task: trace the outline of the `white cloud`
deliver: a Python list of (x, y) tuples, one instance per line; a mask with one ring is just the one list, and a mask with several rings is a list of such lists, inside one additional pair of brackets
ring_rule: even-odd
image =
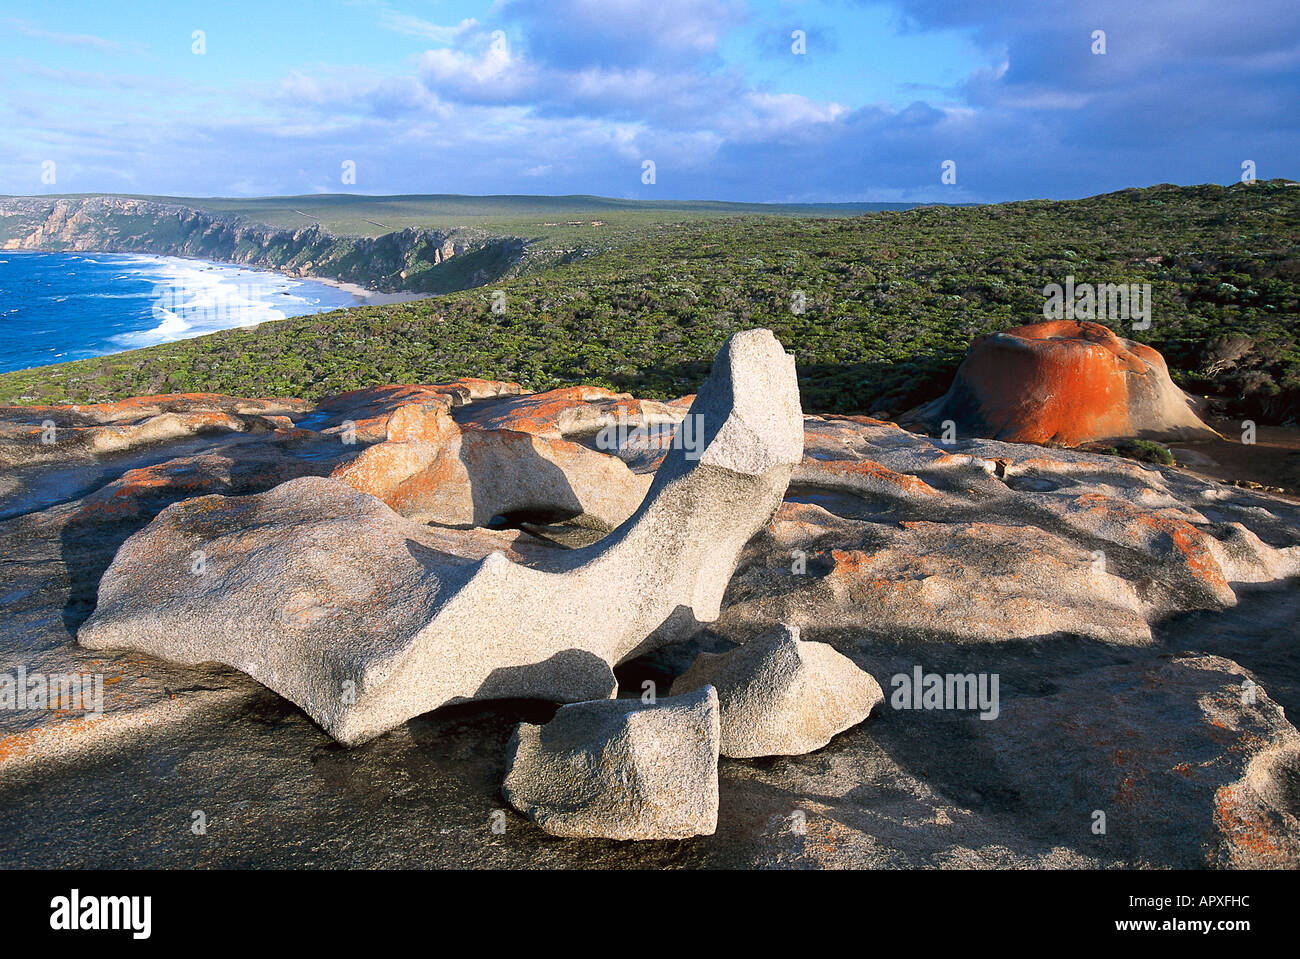
[(8, 28), (33, 38), (70, 46), (96, 49), (110, 52), (120, 50), (120, 45), (115, 42), (95, 35), (85, 34), (72, 34), (46, 30), (28, 21), (15, 18), (6, 18), (3, 22)]
[(470, 18), (464, 19), (458, 24), (450, 26), (439, 25), (426, 20), (387, 9), (380, 11), (379, 23), (386, 29), (406, 35), (430, 40), (435, 43), (444, 44), (454, 43), (477, 26), (477, 20)]
[(478, 21), (472, 18), (466, 18), (454, 25), (441, 25), (417, 16), (396, 10), (383, 0), (348, 0), (349, 5), (373, 12), (380, 27), (395, 33), (427, 40), (443, 45), (455, 43), (477, 27)]

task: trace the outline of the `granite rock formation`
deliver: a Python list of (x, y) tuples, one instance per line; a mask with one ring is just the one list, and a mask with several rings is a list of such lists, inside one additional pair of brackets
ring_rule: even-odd
[[(467, 559), (463, 552), (438, 550), (425, 527), (401, 517), (375, 498), (335, 480), (302, 477), (262, 494), (240, 498), (200, 497), (172, 505), (122, 546), (100, 582), (97, 608), (78, 633), (78, 642), (90, 649), (129, 648), (181, 663), (219, 662), (242, 670), (299, 705), (339, 741), (354, 745), (443, 704), (476, 699), (527, 697), (566, 702), (614, 695), (613, 665), (694, 632), (719, 616), (722, 597), (744, 545), (775, 513), (803, 446), (793, 360), (767, 330), (732, 336), (688, 413), (700, 423), (701, 447), (670, 449), (637, 513), (598, 543), (534, 565), (518, 565), (501, 553)], [(203, 574), (194, 573), (194, 556), (202, 557)]]
[(359, 456), (336, 469), (332, 476), (380, 499), (401, 514), (421, 522), (446, 525), (489, 526), (495, 518), (522, 514), (545, 520), (562, 520), (608, 533), (633, 514), (649, 490), (650, 476), (634, 474), (621, 460), (568, 441), (507, 429), (462, 429), (442, 406), (410, 405), (401, 408), (388, 419), (385, 441), (367, 447)]
[(822, 748), (837, 734), (863, 721), (884, 699), (879, 683), (828, 644), (800, 641), (798, 629), (782, 625), (726, 654), (702, 653), (685, 673), (676, 679), (670, 691), (674, 697), (711, 685), (718, 693), (721, 728), (721, 754), (733, 758), (802, 754)]
[(1091, 442), (1137, 438), (1160, 440), (1187, 439), (1218, 435), (1198, 417), (1193, 401), (1171, 381), (1163, 356), (1150, 347), (1116, 336), (1109, 328), (1093, 322), (1049, 321), (1011, 329), (978, 339), (957, 371), (953, 385), (945, 396), (904, 416), (937, 431), (951, 420), (958, 433), (1024, 443), (1049, 443), (1073, 446)]
[[(230, 548), (280, 556), (299, 587), (258, 612), (270, 628), (258, 639), (308, 635), (377, 585), (374, 597), (398, 617), (388, 579), (365, 580), (376, 558), (329, 564), (320, 551), (364, 552), (356, 532), (402, 546), (386, 569), (418, 581), (433, 558), (469, 571), (496, 552), (527, 573), (579, 564), (616, 538), (560, 519), (544, 528), (519, 516), (495, 529), (418, 523), (330, 475), (377, 446), (437, 442), (450, 423), (462, 436), (502, 429), (575, 444), (654, 482), (675, 451), (620, 434), (613, 450), (596, 439), (622, 399), (597, 392), (538, 400), (512, 384), (463, 381), (453, 385), (376, 387), (320, 402), (174, 395), (92, 406), (0, 409), (0, 652), (0, 703), (22, 673), (102, 678), (102, 716), (76, 709), (0, 708), (0, 865), (49, 868), (147, 866), (460, 867), (1284, 867), (1300, 866), (1300, 755), (1291, 718), (1300, 710), (1300, 508), (1294, 500), (1121, 458), (961, 435), (951, 444), (870, 417), (804, 416), (801, 455), (777, 512), (742, 546), (731, 582), (711, 585), (721, 615), (707, 624), (682, 620), (677, 643), (630, 649), (613, 670), (562, 669), (574, 698), (640, 697), (648, 682), (665, 691), (704, 653), (725, 653), (788, 622), (878, 679), (886, 701), (812, 754), (719, 762), (717, 830), (683, 841), (624, 843), (555, 840), (501, 801), (507, 746), (518, 725), (546, 726), (556, 704), (522, 699), (463, 702), (417, 716), (357, 748), (344, 750), (300, 708), (235, 668), (169, 660), (132, 648), (87, 649), (74, 638), (96, 607), (105, 573), (125, 543), (152, 524), (211, 537), (226, 522)], [(166, 564), (141, 558), (139, 607), (192, 601), (203, 576), (233, 575), (215, 550), (196, 557), (177, 540)], [(991, 722), (972, 709), (928, 708), (898, 685), (920, 668), (926, 675), (999, 678), (1000, 710)], [(593, 632), (620, 608), (649, 602), (660, 584), (642, 574), (631, 589), (603, 582)], [(245, 525), (257, 511), (300, 546), (291, 554)], [(214, 824), (200, 841), (186, 830), (198, 798)], [(681, 421), (691, 400), (645, 406)], [(181, 429), (146, 425), (158, 415), (191, 418)], [(596, 545), (569, 550), (562, 530)], [(529, 611), (511, 608), (507, 639)], [(113, 809), (112, 830), (88, 810)], [(1106, 813), (1107, 832), (1094, 833), (1094, 811)]]
[(561, 837), (629, 840), (680, 839), (713, 834), (718, 822), (719, 707), (716, 691), (707, 686), (690, 693), (648, 703), (624, 699), (563, 705), (547, 725), (519, 724), (508, 746), (503, 796), (547, 833)]

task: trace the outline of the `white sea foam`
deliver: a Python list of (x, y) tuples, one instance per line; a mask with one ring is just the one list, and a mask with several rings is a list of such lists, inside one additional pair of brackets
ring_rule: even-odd
[(155, 295), (150, 291), (143, 291), (135, 293), (123, 293), (119, 294), (111, 293), (74, 293), (63, 296), (60, 300), (75, 299), (109, 299), (114, 300), (147, 299)]
[[(0, 370), (25, 368), (64, 359), (104, 355), (240, 327), (359, 304), (365, 299), (321, 283), (230, 264), (146, 254), (95, 253), (87, 255), (32, 253), (39, 281), (28, 283), (13, 294), (14, 284), (5, 283), (0, 295)], [(8, 255), (0, 260), (7, 277), (20, 257)]]
[(169, 258), (161, 260), (148, 259), (130, 270), (133, 274), (152, 276), (156, 281), (153, 290), (147, 295), (153, 298), (152, 317), (158, 323), (151, 329), (118, 334), (108, 340), (125, 348), (135, 348), (202, 335), (224, 329), (254, 327), (264, 322), (284, 319), (287, 315), (308, 312), (297, 307), (314, 307), (322, 302), (319, 296), (303, 295), (310, 283), (270, 273), (197, 261)]

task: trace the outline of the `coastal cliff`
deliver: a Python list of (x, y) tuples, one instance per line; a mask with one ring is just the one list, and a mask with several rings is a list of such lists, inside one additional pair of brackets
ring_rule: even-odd
[(488, 235), (482, 231), (406, 229), (376, 237), (336, 236), (317, 224), (295, 229), (270, 226), (243, 217), (130, 197), (90, 196), (82, 197), (0, 197), (0, 250), (131, 252), (193, 257), (269, 269), (295, 276), (330, 278), (385, 292), (405, 291), (439, 293), (479, 286), (501, 277), (523, 256), (523, 239)]

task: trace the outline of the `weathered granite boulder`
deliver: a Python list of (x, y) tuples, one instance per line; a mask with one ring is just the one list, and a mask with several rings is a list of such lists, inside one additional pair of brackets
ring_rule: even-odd
[(441, 407), (424, 410), (418, 428), (407, 428), (406, 420), (420, 407), (406, 406), (389, 417), (386, 440), (367, 447), (356, 458), (338, 467), (332, 475), (357, 489), (378, 497), (402, 515), (419, 521), (451, 525), (487, 526), (498, 515), (525, 514), (549, 520), (561, 519), (607, 533), (635, 513), (650, 486), (650, 476), (634, 474), (621, 460), (561, 439), (502, 429), (461, 429)]
[(0, 466), (15, 466), (100, 457), (128, 452), (139, 448), (201, 435), (228, 432), (269, 433), (292, 424), (288, 417), (312, 408), (303, 400), (244, 398), (212, 394), (170, 394), (132, 398), (112, 403), (57, 406), (0, 407)]
[[(248, 498), (202, 497), (173, 505), (124, 543), (100, 583), (97, 609), (77, 633), (84, 647), (135, 649), (181, 663), (221, 662), (239, 669), (295, 702), (343, 744), (362, 742), (439, 705), (463, 700), (514, 697), (576, 702), (613, 695), (612, 665), (694, 632), (720, 615), (722, 597), (744, 546), (774, 515), (802, 453), (802, 424), (793, 360), (767, 330), (736, 333), (723, 348), (690, 410), (699, 443), (670, 450), (637, 513), (598, 543), (521, 566), (500, 553), (466, 560), (451, 530), (439, 532), (405, 519), (374, 498), (337, 481), (307, 477)], [(203, 574), (195, 575), (195, 557), (201, 555)]]
[(607, 427), (621, 424), (631, 426), (666, 425), (680, 422), (687, 410), (676, 404), (634, 399), (630, 394), (613, 392), (599, 387), (577, 386), (509, 398), (468, 411), (466, 422), (480, 429), (506, 429), (556, 439), (573, 436), (590, 436)]
[(710, 685), (717, 689), (721, 716), (722, 755), (733, 758), (803, 754), (824, 747), (835, 735), (865, 720), (873, 708), (883, 701), (883, 693), (877, 681), (828, 644), (800, 641), (798, 628), (782, 625), (725, 654), (701, 653), (691, 667), (674, 682), (670, 692), (676, 697)]
[(391, 439), (397, 426), (393, 421), (406, 419), (403, 439), (413, 439), (411, 412), (412, 407), (448, 410), (467, 405), (475, 401), (519, 394), (521, 389), (517, 383), (461, 378), (444, 384), (428, 385), (391, 384), (350, 391), (321, 399), (311, 420), (325, 434), (349, 434), (349, 440), (364, 442)]
[(502, 790), (507, 801), (548, 833), (561, 837), (629, 840), (680, 839), (715, 833), (718, 817), (719, 702), (714, 688), (707, 687), (647, 705), (639, 700), (620, 699), (563, 705), (547, 725), (519, 724), (507, 748), (507, 772)]
[(984, 337), (973, 343), (946, 396), (903, 416), (938, 431), (945, 421), (952, 421), (960, 433), (1015, 442), (1073, 444), (1130, 438), (1183, 439), (1218, 436), (1200, 420), (1190, 398), (1171, 381), (1164, 358), (1153, 348), (1116, 336), (1109, 328), (1093, 322), (1053, 321), (1018, 327)]

